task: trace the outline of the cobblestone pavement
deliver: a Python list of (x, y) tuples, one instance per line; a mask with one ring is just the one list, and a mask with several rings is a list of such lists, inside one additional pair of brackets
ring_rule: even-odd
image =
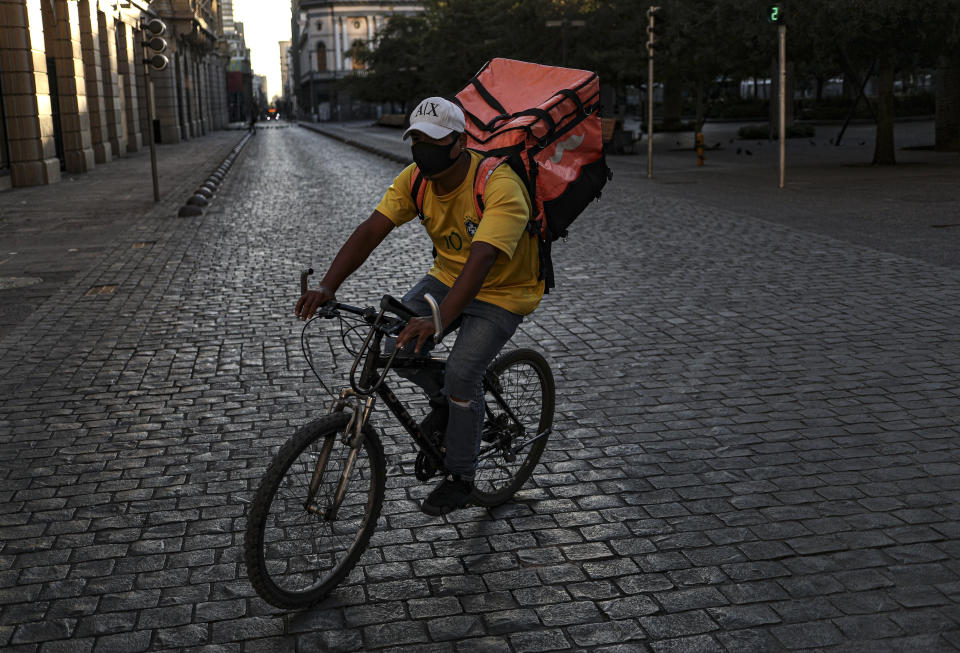
[(246, 130), (222, 130), (172, 146), (158, 145), (157, 155), (160, 202), (154, 203), (149, 151), (148, 147), (82, 174), (64, 173), (63, 180), (55, 185), (13, 189), (0, 194), (0, 339), (58, 290), (61, 285), (94, 265), (137, 218), (148, 215), (155, 219), (172, 217), (204, 178), (214, 170), (244, 134)]
[[(475, 507), (441, 519), (421, 515), (416, 504), (428, 492), (409, 472), (412, 450), (396, 426), (382, 421), (390, 471), (381, 523), (359, 567), (327, 601), (308, 611), (284, 614), (262, 603), (246, 580), (240, 548), (247, 504), (270, 455), (298, 426), (323, 411), (324, 397), (300, 354), (300, 327), (291, 317), (301, 267), (324, 267), (354, 223), (369, 214), (398, 165), (300, 129), (265, 130), (244, 149), (205, 216), (190, 220), (140, 220), (85, 274), (77, 275), (0, 342), (0, 646), (5, 651), (345, 651), (379, 649), (430, 651), (948, 651), (960, 649), (960, 398), (960, 272), (723, 210), (640, 184), (636, 171), (614, 159), (617, 177), (568, 242), (555, 247), (559, 284), (514, 340), (544, 350), (559, 386), (556, 427), (541, 468), (513, 502), (490, 512)], [(426, 268), (429, 244), (412, 225), (399, 231), (340, 292), (341, 300), (372, 304), (385, 291), (400, 293)], [(91, 285), (117, 285), (111, 295), (83, 296)]]

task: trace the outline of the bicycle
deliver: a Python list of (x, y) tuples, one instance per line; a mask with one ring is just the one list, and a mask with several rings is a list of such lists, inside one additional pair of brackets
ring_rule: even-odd
[[(244, 538), (244, 556), (250, 582), (261, 598), (278, 608), (305, 608), (322, 600), (348, 576), (364, 552), (375, 529), (384, 499), (386, 460), (379, 436), (369, 421), (378, 396), (411, 437), (418, 452), (414, 469), (416, 478), (423, 482), (438, 474), (447, 474), (439, 434), (424, 434), (386, 382), (387, 372), (401, 367), (443, 369), (446, 361), (438, 357), (398, 357), (396, 348), (388, 355), (382, 351), (384, 338), (396, 336), (415, 313), (390, 295), (383, 295), (379, 310), (329, 302), (304, 327), (303, 334), (315, 319), (339, 319), (342, 340), (348, 351), (347, 334), (368, 329), (350, 370), (349, 383), (332, 402), (326, 415), (303, 425), (283, 444), (268, 466), (251, 501)], [(492, 508), (509, 500), (527, 481), (543, 453), (552, 430), (555, 390), (552, 372), (544, 357), (532, 349), (516, 349), (499, 355), (488, 368), (483, 380), (486, 415), (471, 505)], [(326, 389), (315, 368), (304, 334), (301, 345), (311, 369)], [(305, 294), (311, 269), (301, 273), (301, 291)], [(428, 296), (436, 326), (440, 324), (436, 302)]]

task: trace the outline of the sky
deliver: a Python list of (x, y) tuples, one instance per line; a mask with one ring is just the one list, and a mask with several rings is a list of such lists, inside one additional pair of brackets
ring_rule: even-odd
[(233, 0), (234, 20), (243, 23), (246, 46), (251, 49), (252, 67), (255, 74), (267, 76), (268, 99), (281, 94), (282, 88), (280, 73), (280, 52), (278, 41), (291, 39), (290, 19), (290, 0)]

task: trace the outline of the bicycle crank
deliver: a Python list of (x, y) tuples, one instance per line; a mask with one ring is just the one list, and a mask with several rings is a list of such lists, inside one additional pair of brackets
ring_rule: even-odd
[(425, 452), (421, 450), (416, 457), (415, 466), (415, 477), (421, 482), (426, 481), (433, 477), (438, 472), (438, 467), (429, 455)]

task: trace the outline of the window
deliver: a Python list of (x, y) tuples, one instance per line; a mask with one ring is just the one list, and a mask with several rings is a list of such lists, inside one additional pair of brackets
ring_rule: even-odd
[(317, 68), (318, 72), (327, 72), (327, 63), (326, 48), (325, 43), (319, 42), (317, 45)]
[(346, 53), (351, 59), (353, 70), (362, 70), (366, 69), (366, 64), (359, 59), (367, 52), (366, 43), (362, 40), (357, 39), (352, 42), (351, 47)]

